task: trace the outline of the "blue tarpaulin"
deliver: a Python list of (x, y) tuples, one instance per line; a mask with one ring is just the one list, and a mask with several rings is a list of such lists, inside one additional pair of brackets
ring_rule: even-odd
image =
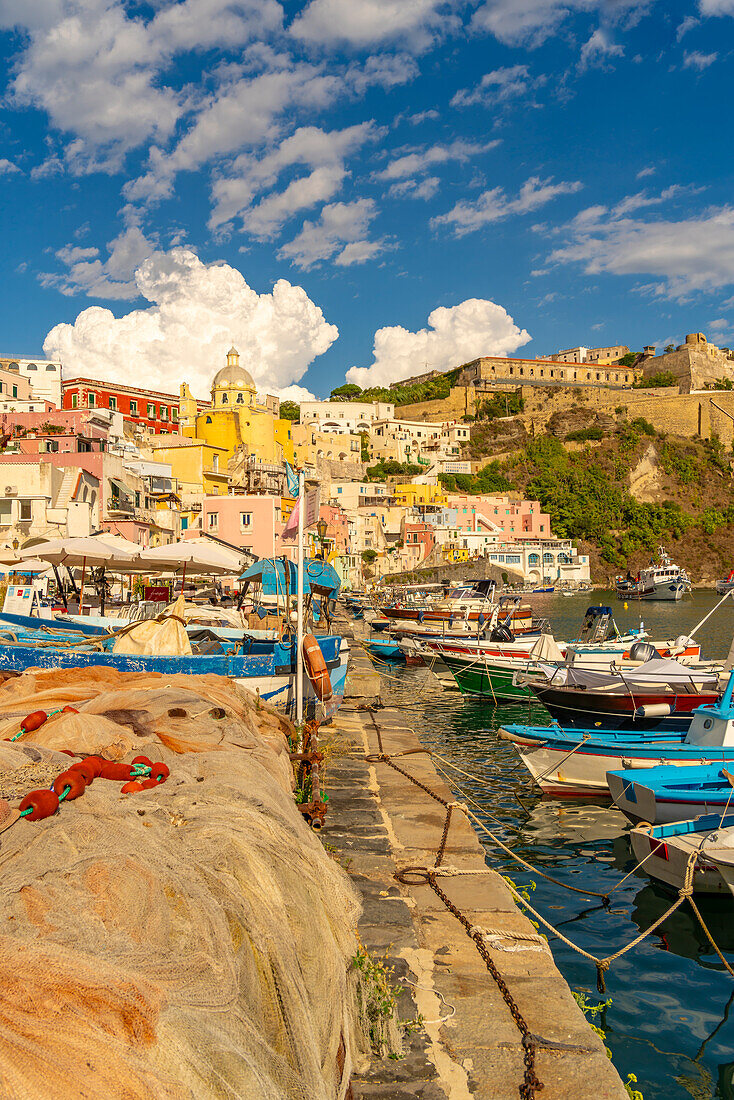
[[(241, 582), (261, 581), (263, 595), (283, 595), (287, 592), (294, 596), (297, 592), (297, 567), (293, 562), (280, 558), (275, 559), (262, 559), (250, 566), (239, 578)], [(319, 559), (305, 559), (304, 564), (304, 592), (308, 593), (313, 585), (329, 589), (334, 597), (338, 594), (341, 584), (340, 578), (331, 565)]]

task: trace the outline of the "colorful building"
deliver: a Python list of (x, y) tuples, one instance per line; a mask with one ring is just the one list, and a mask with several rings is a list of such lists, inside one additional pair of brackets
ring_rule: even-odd
[(280, 418), (280, 401), (273, 396), (260, 397), (250, 373), (239, 364), (239, 353), (232, 347), (227, 355), (226, 365), (215, 375), (212, 385), (212, 401), (210, 406), (200, 412), (186, 384), (182, 385), (178, 404), (182, 434), (220, 449), (230, 458), (241, 448), (265, 462), (294, 462), (295, 456), (290, 420)]
[[(102, 408), (122, 413), (124, 419), (141, 426), (156, 434), (179, 433), (179, 398), (174, 395), (85, 378), (78, 377), (62, 381), (62, 408), (67, 409), (89, 409)], [(208, 403), (198, 402), (201, 407)]]
[(297, 549), (295, 541), (282, 542), (282, 534), (293, 506), (292, 499), (278, 496), (233, 494), (225, 497), (203, 497), (200, 530), (202, 534), (218, 538), (232, 545), (248, 550), (258, 558), (268, 558), (285, 555), (296, 561)]

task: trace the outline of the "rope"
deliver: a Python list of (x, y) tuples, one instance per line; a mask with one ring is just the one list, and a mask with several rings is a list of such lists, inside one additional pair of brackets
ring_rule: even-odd
[[(473, 873), (459, 868), (441, 867), (446, 845), (453, 809), (459, 809), (507, 854), (531, 871), (558, 885), (582, 894), (597, 896), (608, 902), (608, 895), (584, 890), (562, 883), (531, 865), (491, 833), (479, 818), (463, 802), (449, 802), (398, 765), (384, 749), (381, 730), (370, 710), (370, 715), (377, 737), (379, 753), (368, 756), (368, 760), (385, 762), (446, 808), (446, 816), (434, 867), (414, 866), (403, 868), (395, 874), (396, 879), (406, 885), (428, 884), (466, 929), (500, 989), (523, 1037), (526, 1068), (524, 1081), (520, 1091), (522, 1097), (533, 1098), (539, 1083), (534, 1083), (534, 1048), (531, 1037), (525, 1042), (524, 1022), (501, 977), (486, 953), (486, 947), (478, 932), (438, 886), (437, 877)], [(572, 941), (541, 914), (508, 880), (503, 879), (515, 901), (572, 950), (594, 963), (597, 971), (597, 988), (600, 994), (606, 992), (605, 974), (612, 964), (650, 936), (687, 898), (706, 936), (729, 973), (734, 977), (734, 969), (729, 965), (714, 940), (693, 898), (693, 878), (700, 851), (694, 850), (688, 858), (684, 880), (677, 897), (667, 910), (646, 929), (617, 951), (603, 958), (599, 958)], [(405, 750), (397, 755), (405, 756), (423, 752), (432, 755), (429, 749)]]

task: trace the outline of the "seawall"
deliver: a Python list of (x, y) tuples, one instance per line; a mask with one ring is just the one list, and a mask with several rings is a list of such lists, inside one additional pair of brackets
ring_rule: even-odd
[[(380, 705), (381, 678), (355, 641), (345, 700), (331, 728), (346, 750), (330, 763), (328, 773), (329, 811), (322, 837), (363, 895), (363, 912), (358, 931), (367, 950), (386, 957), (402, 990), (397, 1010), (403, 1020), (422, 1015), (425, 1024), (409, 1036), (403, 1059), (373, 1060), (368, 1072), (353, 1080), (354, 1097), (379, 1097), (385, 1100), (515, 1100), (529, 1084), (528, 1057), (540, 1084), (536, 1095), (544, 1100), (626, 1100), (626, 1092), (599, 1039), (579, 1009), (544, 940), (514, 902), (502, 877), (492, 868), (475, 831), (457, 805), (452, 808), (446, 832), (447, 806), (455, 797), (439, 776), (411, 727), (411, 711)], [(410, 867), (433, 868), (440, 853), (436, 892), (425, 870), (395, 876)]]

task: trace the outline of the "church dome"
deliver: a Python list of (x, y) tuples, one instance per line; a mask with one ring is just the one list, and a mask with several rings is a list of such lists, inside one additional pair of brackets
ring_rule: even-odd
[(231, 365), (228, 364), (219, 370), (215, 376), (213, 382), (213, 388), (219, 388), (224, 387), (256, 389), (254, 381), (248, 371), (239, 365)]
[(212, 390), (224, 388), (256, 390), (256, 386), (250, 373), (239, 364), (239, 353), (233, 346), (227, 354), (227, 361), (225, 366), (218, 371), (213, 380)]

